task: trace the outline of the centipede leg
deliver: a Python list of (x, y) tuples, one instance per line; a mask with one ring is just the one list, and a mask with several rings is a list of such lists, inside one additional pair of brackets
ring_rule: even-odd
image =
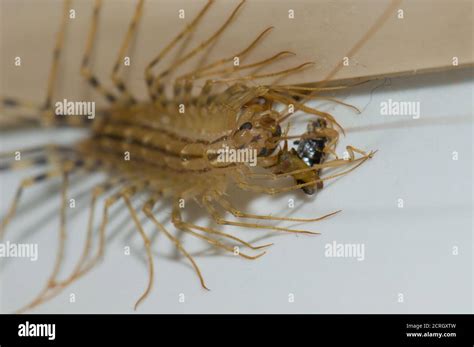
[(217, 67), (222, 65), (233, 61), (237, 56), (241, 60), (254, 48), (255, 48), (257, 44), (269, 31), (273, 29), (273, 27), (268, 27), (262, 32), (258, 35), (256, 39), (243, 50), (226, 58), (221, 59), (207, 65), (199, 67), (192, 71), (181, 76), (177, 77), (177, 80), (186, 79), (196, 79), (201, 78), (205, 75), (203, 73)]
[(250, 243), (243, 240), (233, 235), (207, 227), (199, 226), (195, 224), (189, 223), (183, 221), (179, 218), (177, 218), (177, 223), (182, 227), (186, 227), (192, 229), (201, 231), (211, 235), (214, 235), (222, 237), (238, 242), (244, 246), (249, 248), (253, 250), (256, 250), (268, 247), (274, 245), (271, 243), (258, 246), (255, 246)]
[(70, 276), (67, 280), (61, 282), (62, 287), (63, 286), (67, 285), (93, 268), (97, 261), (103, 253), (105, 240), (101, 238), (96, 256), (88, 264), (87, 261), (91, 252), (93, 233), (94, 215), (97, 199), (111, 190), (111, 189), (124, 182), (124, 178), (113, 178), (93, 188), (92, 191), (91, 201), (89, 205), (89, 213), (88, 224), (84, 246), (81, 256)]
[(139, 190), (143, 188), (144, 184), (129, 185), (121, 189), (121, 191), (107, 198), (104, 204), (103, 213), (103, 217), (99, 233), (99, 244), (95, 256), (86, 263), (87, 258), (90, 251), (90, 245), (92, 232), (93, 218), (93, 211), (95, 207), (95, 202), (98, 197), (110, 189), (114, 183), (119, 183), (123, 181), (122, 179), (108, 181), (101, 185), (97, 186), (94, 190), (90, 207), (90, 211), (88, 227), (88, 233), (84, 250), (80, 260), (76, 265), (72, 273), (64, 280), (58, 281), (54, 281), (53, 285), (49, 285), (32, 303), (23, 308), (20, 312), (30, 309), (56, 296), (67, 286), (90, 271), (98, 262), (103, 256), (105, 249), (105, 233), (108, 222), (108, 209), (127, 196), (131, 196)]
[(90, 64), (90, 58), (93, 47), (93, 44), (96, 36), (99, 17), (100, 12), (102, 5), (102, 0), (96, 0), (94, 6), (93, 15), (84, 53), (80, 70), (81, 74), (93, 88), (106, 98), (109, 102), (113, 103), (117, 101), (116, 96), (110, 91), (103, 87), (102, 83), (98, 79), (92, 72), (89, 66)]
[(154, 265), (153, 258), (151, 250), (151, 243), (142, 226), (137, 216), (137, 214), (130, 201), (131, 196), (133, 196), (133, 193), (127, 192), (122, 192), (121, 195), (125, 202), (140, 235), (143, 240), (148, 261), (148, 266), (149, 272), (148, 283), (146, 288), (144, 292), (137, 301), (134, 307), (135, 311), (138, 306), (149, 294), (152, 288), (154, 276)]
[(313, 222), (320, 221), (341, 212), (341, 210), (336, 211), (322, 216), (317, 218), (311, 218), (307, 219), (299, 218), (293, 218), (270, 216), (250, 214), (243, 212), (237, 209), (227, 200), (221, 197), (216, 194), (214, 194), (215, 199), (219, 204), (221, 206), (235, 217), (240, 218), (258, 219), (267, 220), (285, 221), (296, 222)]
[(193, 258), (184, 248), (181, 242), (175, 237), (157, 220), (152, 211), (154, 206), (156, 202), (154, 199), (150, 199), (144, 204), (143, 211), (148, 218), (152, 220), (156, 227), (163, 232), (170, 241), (174, 243), (176, 247), (191, 263), (195, 271), (199, 278), (201, 285), (204, 289), (209, 290), (209, 289), (205, 284), (205, 282), (199, 267)]
[(288, 232), (292, 233), (313, 234), (318, 234), (320, 233), (303, 230), (297, 230), (279, 227), (269, 225), (261, 224), (250, 223), (238, 222), (229, 221), (222, 218), (215, 208), (213, 207), (211, 203), (214, 199), (210, 194), (203, 197), (202, 202), (204, 206), (208, 212), (217, 224), (224, 225), (229, 225), (242, 227), (249, 228), (264, 229), (278, 231)]
[[(152, 70), (177, 43), (184, 37), (193, 31), (204, 15), (209, 9), (213, 2), (212, 0), (208, 0), (207, 4), (203, 8), (188, 26), (175, 37), (167, 46), (163, 48), (160, 52), (147, 66), (145, 70), (145, 79), (147, 86), (149, 95), (152, 100), (156, 100), (158, 96), (163, 97), (160, 92), (162, 88), (162, 86), (159, 82), (155, 82), (155, 77)], [(156, 93), (158, 90), (158, 95)]]
[[(218, 70), (210, 71), (205, 73), (201, 73), (198, 77), (206, 77), (216, 75), (234, 74), (247, 69), (256, 68), (267, 66), (272, 63), (283, 57), (290, 55), (294, 55), (294, 53), (287, 51), (282, 51), (269, 58), (267, 58), (257, 62), (244, 65), (235, 66)], [(264, 77), (262, 77), (253, 74), (248, 76), (232, 79), (227, 79), (224, 81), (233, 81), (249, 79), (249, 80), (272, 76), (280, 73), (273, 73), (268, 75), (260, 75)], [(284, 71), (283, 74), (292, 72)]]
[[(200, 234), (192, 230), (193, 228), (198, 230), (205, 229), (209, 229), (205, 227), (200, 227), (193, 224), (189, 223), (183, 221), (179, 209), (175, 207), (172, 212), (172, 221), (175, 227), (181, 230), (205, 241), (215, 247), (225, 250), (229, 252), (234, 253), (234, 248), (222, 243), (216, 239)], [(266, 252), (261, 252), (255, 256), (251, 256), (241, 252), (238, 253), (239, 256), (249, 260), (254, 260), (266, 254)]]
[(83, 165), (84, 163), (80, 161), (75, 162), (73, 161), (63, 162), (62, 167), (49, 171), (43, 173), (32, 177), (27, 178), (22, 181), (18, 187), (13, 200), (8, 211), (6, 215), (2, 221), (0, 232), (0, 241), (4, 237), (6, 228), (11, 220), (14, 216), (24, 190), (36, 184), (42, 183), (48, 180), (62, 175), (66, 171), (70, 171), (79, 167)]
[(123, 182), (123, 178), (109, 179), (104, 183), (93, 188), (92, 197), (89, 207), (89, 217), (87, 234), (82, 254), (71, 273), (66, 279), (59, 281), (60, 280), (55, 281), (55, 286), (49, 288), (49, 292), (45, 292), (42, 299), (42, 302), (49, 300), (56, 296), (66, 287), (87, 273), (95, 267), (104, 254), (105, 248), (105, 227), (108, 221), (108, 208), (120, 200), (118, 194), (107, 199), (104, 205), (104, 218), (101, 225), (100, 231), (98, 248), (95, 255), (90, 259), (88, 259), (91, 250), (92, 242), (92, 233), (95, 207), (97, 199), (102, 195), (106, 193), (117, 184)]
[(135, 12), (133, 17), (129, 25), (128, 29), (121, 47), (116, 61), (113, 67), (111, 78), (116, 88), (127, 98), (127, 102), (135, 104), (136, 100), (126, 86), (123, 80), (118, 75), (126, 53), (132, 39), (136, 30), (143, 13), (144, 0), (139, 0), (136, 6)]
[(39, 293), (35, 299), (25, 306), (16, 312), (19, 313), (29, 310), (39, 305), (47, 300), (46, 295), (52, 290), (56, 287), (56, 280), (61, 268), (63, 261), (65, 248), (66, 236), (66, 210), (67, 200), (68, 178), (68, 174), (72, 171), (68, 170), (69, 171), (62, 171), (61, 174), (63, 178), (62, 185), (61, 194), (62, 198), (60, 212), (59, 242), (55, 261), (52, 272), (50, 275), (46, 285), (43, 290)]
[(5, 163), (0, 164), (0, 171), (15, 170), (23, 169), (43, 165), (57, 165), (61, 163), (66, 159), (70, 159), (70, 157), (66, 158), (63, 157), (63, 153), (74, 154), (72, 148), (65, 147), (53, 144), (48, 145), (26, 148), (13, 152), (8, 152), (0, 153), (0, 158), (14, 157), (18, 152), (20, 155), (37, 154), (32, 158), (27, 158), (19, 160), (10, 160)]
[(47, 91), (43, 105), (36, 105), (32, 103), (11, 98), (1, 98), (3, 106), (8, 107), (19, 107), (28, 108), (34, 111), (38, 114), (29, 118), (37, 121), (41, 121), (45, 124), (50, 124), (53, 119), (54, 115), (52, 111), (52, 98), (54, 91), (59, 64), (59, 61), (64, 43), (65, 32), (67, 25), (69, 11), (71, 4), (71, 0), (64, 0), (63, 11), (61, 23), (57, 33), (51, 66), (47, 84)]
[[(238, 11), (244, 2), (242, 0), (234, 10), (221, 27), (212, 35), (206, 40), (200, 43), (196, 48), (192, 50), (183, 57), (176, 61), (172, 63), (170, 67), (169, 67), (159, 74), (154, 80), (152, 84), (153, 86), (152, 91), (156, 85), (158, 88), (161, 84), (161, 80), (168, 75), (174, 70), (188, 60), (207, 47), (217, 39), (228, 26), (232, 20), (236, 15)], [(195, 29), (193, 26), (193, 30)]]

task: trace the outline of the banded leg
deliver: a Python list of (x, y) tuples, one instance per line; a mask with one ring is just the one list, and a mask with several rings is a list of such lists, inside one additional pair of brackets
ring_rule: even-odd
[(161, 80), (168, 75), (174, 70), (188, 60), (207, 47), (217, 39), (228, 26), (232, 20), (236, 15), (241, 6), (243, 5), (244, 1), (241, 1), (228, 18), (222, 26), (212, 35), (206, 40), (202, 42), (196, 48), (192, 50), (183, 57), (172, 63), (170, 67), (169, 67), (158, 75), (154, 80), (152, 84), (152, 90), (155, 90), (156, 87), (160, 88), (162, 84)]
[(233, 61), (235, 57), (244, 58), (252, 49), (256, 47), (258, 43), (269, 31), (273, 29), (273, 27), (269, 27), (259, 34), (255, 40), (249, 45), (245, 49), (238, 53), (228, 57), (219, 60), (194, 70), (179, 77), (176, 79), (179, 80), (193, 79), (201, 78), (205, 72)]
[[(204, 72), (197, 74), (196, 78), (200, 78), (218, 75), (234, 74), (244, 70), (266, 66), (286, 56), (291, 56), (296, 55), (289, 51), (282, 51), (270, 57), (257, 62), (244, 65), (234, 66), (217, 70), (210, 71)], [(251, 77), (246, 77), (248, 76), (232, 79), (224, 79), (221, 81), (233, 81), (249, 79), (255, 79), (274, 76), (279, 73), (270, 73), (272, 74), (257, 76), (259, 75), (248, 75)], [(282, 74), (288, 73), (286, 69)], [(301, 69), (304, 66), (300, 66)]]
[(128, 30), (125, 36), (116, 61), (113, 67), (111, 78), (116, 88), (127, 98), (127, 102), (135, 104), (136, 100), (127, 88), (123, 80), (119, 76), (120, 67), (123, 63), (124, 58), (131, 41), (133, 37), (143, 12), (144, 0), (139, 0), (136, 6), (135, 12), (133, 17), (129, 25)]
[(82, 276), (95, 266), (104, 254), (105, 244), (105, 238), (101, 238), (95, 255), (91, 260), (89, 257), (91, 252), (93, 237), (94, 214), (97, 201), (98, 198), (107, 193), (116, 186), (122, 184), (125, 180), (122, 178), (112, 178), (93, 188), (92, 192), (91, 201), (89, 205), (89, 213), (88, 224), (84, 246), (80, 259), (76, 264), (72, 273), (66, 280), (59, 283), (63, 286), (66, 286), (76, 279)]
[[(206, 75), (206, 72), (212, 69), (233, 61), (235, 57), (239, 57), (239, 59), (242, 59), (257, 46), (258, 42), (274, 27), (269, 27), (259, 34), (255, 40), (251, 43), (243, 50), (238, 53), (226, 58), (221, 59), (209, 64), (205, 66), (200, 66), (192, 71), (176, 78), (175, 83), (175, 97), (181, 94), (182, 87), (184, 84), (184, 102), (188, 102), (191, 97), (191, 93), (193, 85), (193, 81)], [(208, 86), (211, 81), (207, 80), (205, 86)], [(198, 100), (198, 104), (203, 105)], [(203, 93), (208, 95), (208, 92)]]
[(39, 154), (32, 158), (29, 157), (24, 159), (16, 160), (11, 159), (5, 163), (0, 163), (0, 171), (15, 170), (24, 169), (36, 166), (54, 164), (59, 164), (70, 158), (64, 158), (64, 154), (76, 154), (72, 148), (51, 144), (48, 145), (26, 148), (17, 151), (0, 153), (0, 159), (3, 158), (14, 157), (19, 152), (20, 155), (31, 154)]
[(52, 98), (56, 81), (60, 58), (63, 47), (69, 12), (71, 5), (71, 0), (64, 0), (63, 12), (60, 26), (56, 37), (55, 46), (53, 52), (53, 57), (47, 84), (45, 100), (42, 106), (30, 102), (12, 98), (1, 98), (2, 104), (4, 107), (27, 108), (37, 112), (41, 116), (31, 117), (24, 117), (31, 119), (44, 122), (44, 124), (50, 124), (54, 119), (54, 114), (52, 110)]
[(81, 66), (81, 75), (87, 80), (89, 84), (108, 100), (109, 102), (113, 103), (117, 101), (116, 96), (110, 91), (103, 87), (102, 83), (98, 79), (92, 72), (89, 66), (90, 64), (90, 58), (93, 47), (94, 41), (96, 36), (99, 17), (100, 12), (102, 5), (102, 0), (96, 0), (94, 5), (93, 14), (91, 25), (86, 43), (86, 46)]
[(16, 312), (19, 313), (29, 310), (39, 305), (45, 301), (45, 297), (50, 291), (56, 287), (56, 281), (62, 266), (64, 255), (66, 239), (66, 209), (67, 199), (68, 177), (68, 172), (66, 171), (61, 173), (63, 178), (63, 182), (61, 192), (62, 199), (60, 211), (59, 246), (58, 244), (57, 252), (52, 272), (49, 277), (45, 287), (31, 302)]
[[(164, 48), (161, 51), (147, 66), (145, 70), (145, 79), (150, 97), (153, 101), (157, 99), (157, 95), (155, 90), (161, 93), (164, 88), (160, 83), (155, 83), (155, 77), (152, 70), (177, 43), (184, 37), (194, 31), (195, 28), (212, 4), (214, 0), (208, 0), (207, 4), (204, 7), (187, 27), (182, 31)], [(164, 97), (160, 95), (161, 99)]]
[[(110, 189), (113, 184), (122, 181), (120, 180), (110, 180), (103, 184), (96, 187), (93, 194), (93, 203), (91, 206), (88, 228), (88, 233), (85, 247), (80, 260), (76, 265), (73, 271), (65, 280), (57, 280), (57, 274), (51, 278), (48, 284), (32, 302), (21, 309), (17, 312), (23, 312), (31, 309), (51, 299), (60, 294), (63, 289), (92, 269), (103, 255), (104, 249), (104, 235), (107, 219), (103, 220), (101, 228), (100, 244), (96, 255), (88, 264), (84, 266), (87, 255), (90, 251), (90, 244), (88, 244), (91, 240), (88, 236), (92, 234), (93, 209), (95, 206), (95, 200), (103, 193)], [(136, 188), (135, 186), (128, 186), (120, 191), (120, 192), (108, 198), (104, 206), (104, 215), (107, 216), (107, 209), (121, 199), (125, 193), (134, 193)]]
[(84, 162), (80, 160), (76, 161), (72, 161), (64, 162), (61, 167), (35, 176), (24, 179), (20, 184), (17, 189), (16, 193), (8, 211), (6, 215), (2, 221), (0, 232), (0, 241), (4, 237), (6, 228), (14, 216), (19, 202), (23, 192), (25, 189), (34, 185), (62, 175), (67, 172), (71, 172), (76, 169), (84, 165)]

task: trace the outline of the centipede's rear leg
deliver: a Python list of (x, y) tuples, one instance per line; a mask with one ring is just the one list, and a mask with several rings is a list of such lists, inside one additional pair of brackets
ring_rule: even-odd
[(123, 80), (119, 75), (120, 70), (120, 66), (122, 66), (127, 50), (133, 38), (140, 20), (142, 17), (144, 2), (144, 0), (139, 0), (136, 6), (135, 12), (130, 23), (117, 57), (117, 59), (112, 69), (111, 78), (115, 86), (124, 97), (127, 103), (135, 103), (136, 101), (135, 97), (131, 93), (128, 89)]
[(0, 238), (1, 240), (4, 236), (6, 228), (14, 216), (15, 214), (23, 192), (27, 188), (31, 187), (34, 185), (42, 183), (46, 181), (60, 176), (65, 173), (69, 173), (74, 171), (81, 167), (85, 164), (81, 159), (76, 161), (66, 161), (61, 164), (61, 167), (27, 178), (22, 180), (16, 191), (15, 195), (11, 203), (7, 213), (2, 222), (0, 232)]
[(113, 178), (93, 188), (91, 204), (90, 205), (88, 228), (83, 251), (79, 260), (70, 275), (65, 279), (61, 280), (55, 279), (47, 288), (47, 290), (43, 290), (29, 305), (25, 306), (22, 310), (28, 310), (49, 300), (60, 294), (62, 290), (87, 273), (95, 266), (103, 254), (105, 246), (104, 238), (100, 238), (98, 248), (98, 249), (94, 258), (88, 260), (92, 245), (92, 232), (95, 206), (98, 198), (106, 193), (113, 187), (123, 181), (121, 178)]
[[(36, 167), (44, 165), (58, 165), (66, 160), (73, 159), (70, 157), (76, 157), (76, 153), (73, 148), (63, 146), (54, 144), (46, 144), (48, 145), (38, 146), (27, 148), (23, 148), (16, 151), (11, 151), (0, 153), (0, 158), (3, 162), (0, 165), (0, 172), (4, 171), (26, 169), (32, 167)], [(20, 157), (16, 158), (18, 154)]]
[[(64, 243), (60, 242), (56, 264), (45, 288), (40, 292), (38, 296), (27, 305), (17, 312), (23, 312), (31, 309), (51, 299), (60, 294), (63, 289), (92, 269), (103, 255), (105, 248), (105, 233), (108, 222), (108, 209), (123, 199), (138, 229), (137, 229), (144, 241), (149, 263), (149, 279), (147, 287), (144, 293), (137, 302), (135, 307), (146, 297), (151, 289), (153, 281), (153, 261), (149, 241), (137, 217), (136, 212), (132, 206), (130, 200), (137, 192), (141, 191), (146, 184), (143, 182), (133, 184), (127, 185), (118, 192), (107, 198), (104, 205), (104, 211), (102, 223), (100, 229), (98, 250), (96, 256), (86, 263), (87, 256), (90, 252), (90, 239), (86, 240), (85, 248), (80, 260), (70, 275), (65, 280), (58, 280), (57, 276), (59, 272), (58, 259), (62, 259), (64, 248)], [(112, 180), (96, 187), (93, 194), (93, 201), (110, 189), (113, 183), (117, 183), (121, 181)], [(89, 221), (89, 229), (88, 234), (92, 232), (92, 218)], [(95, 204), (94, 202), (91, 206), (91, 216)], [(60, 235), (66, 235), (63, 231)], [(65, 240), (62, 236), (61, 240)]]
[[(34, 177), (33, 180), (29, 180), (23, 181), (18, 192), (25, 187), (31, 186), (30, 182), (35, 183), (50, 178), (60, 176), (62, 177), (61, 198), (59, 235), (58, 240), (59, 242), (52, 272), (49, 277), (46, 285), (39, 295), (27, 305), (19, 310), (18, 312), (22, 312), (34, 308), (45, 301), (45, 296), (53, 289), (57, 286), (56, 281), (62, 265), (64, 257), (66, 238), (66, 217), (67, 193), (69, 182), (69, 175), (77, 171), (78, 168), (83, 167), (83, 163), (68, 162), (63, 164), (63, 167), (58, 171), (51, 171), (48, 173)], [(15, 211), (15, 207), (20, 195), (17, 193), (15, 200), (12, 206), (7, 217), (11, 217)], [(6, 228), (6, 223), (1, 225)]]
[(88, 224), (84, 246), (81, 256), (74, 268), (71, 275), (65, 280), (60, 283), (62, 286), (66, 286), (76, 279), (84, 275), (94, 267), (104, 254), (105, 246), (105, 234), (100, 234), (98, 247), (95, 255), (90, 258), (93, 239), (93, 234), (94, 216), (97, 200), (102, 196), (108, 193), (111, 189), (119, 187), (126, 179), (119, 177), (113, 177), (108, 179), (103, 183), (96, 186), (92, 189), (91, 200), (89, 206), (89, 213)]
[(52, 107), (52, 100), (59, 64), (59, 62), (63, 47), (69, 12), (71, 4), (71, 0), (65, 0), (64, 3), (61, 23), (56, 37), (55, 46), (53, 52), (53, 57), (47, 84), (47, 90), (44, 103), (42, 105), (38, 105), (32, 102), (20, 100), (20, 99), (5, 97), (0, 98), (2, 106), (9, 108), (28, 109), (36, 113), (33, 117), (24, 117), (31, 120), (40, 121), (50, 125), (54, 118), (54, 113)]
[(102, 0), (96, 0), (94, 4), (93, 13), (90, 27), (86, 43), (86, 47), (84, 53), (82, 61), (80, 73), (84, 77), (91, 87), (92, 87), (96, 90), (107, 99), (110, 103), (114, 103), (117, 101), (117, 97), (111, 91), (104, 87), (102, 83), (99, 80), (93, 73), (90, 68), (90, 59), (96, 36), (100, 12), (102, 7)]

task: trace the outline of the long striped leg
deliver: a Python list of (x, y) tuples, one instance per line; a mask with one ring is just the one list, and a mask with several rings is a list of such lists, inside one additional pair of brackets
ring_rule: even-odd
[(232, 20), (236, 15), (241, 6), (243, 5), (244, 1), (241, 1), (224, 23), (217, 31), (206, 40), (202, 42), (196, 48), (192, 50), (180, 59), (172, 63), (170, 67), (169, 67), (158, 75), (153, 82), (153, 86), (152, 90), (155, 90), (155, 87), (160, 87), (162, 84), (161, 79), (167, 76), (174, 70), (185, 62), (193, 57), (207, 47), (217, 39), (224, 31), (228, 26)]
[[(106, 193), (116, 185), (121, 183), (124, 179), (117, 178), (108, 180), (104, 183), (97, 186), (93, 189), (91, 202), (89, 206), (89, 216), (87, 232), (82, 255), (69, 276), (63, 280), (56, 280), (54, 288), (50, 288), (50, 292), (45, 294), (43, 297), (43, 302), (51, 299), (59, 294), (67, 286), (84, 275), (94, 267), (102, 256), (105, 245), (102, 241), (99, 245), (98, 250), (96, 255), (93, 259), (89, 259), (91, 251), (92, 245), (94, 213), (97, 199), (102, 195)], [(87, 263), (88, 259), (90, 263)]]
[(116, 186), (121, 184), (125, 179), (119, 178), (113, 178), (93, 188), (91, 200), (89, 207), (89, 216), (86, 237), (83, 250), (80, 258), (71, 274), (68, 278), (57, 283), (58, 286), (64, 287), (68, 285), (91, 270), (96, 264), (103, 254), (105, 245), (104, 239), (99, 244), (97, 253), (94, 258), (90, 259), (93, 239), (93, 233), (94, 215), (97, 199), (108, 192)]
[[(280, 58), (284, 56), (292, 53), (287, 51), (283, 51), (269, 58), (252, 64), (244, 65), (236, 67), (225, 68), (220, 70), (210, 71), (200, 73), (196, 73), (192, 78), (188, 77), (182, 79), (177, 79), (175, 82), (175, 97), (180, 95), (178, 95), (177, 91), (181, 91), (183, 84), (184, 86), (184, 92), (183, 101), (185, 104), (190, 101), (194, 78), (198, 78), (207, 77), (215, 75), (227, 75), (237, 73), (241, 71), (246, 69), (259, 67), (268, 65)], [(208, 79), (203, 89), (210, 84), (221, 83), (221, 81), (217, 80), (212, 80)], [(198, 98), (198, 104), (202, 105), (202, 99), (203, 93), (201, 93), (199, 97), (201, 101)], [(209, 89), (203, 95), (209, 95)], [(207, 97), (204, 101), (208, 102)]]
[(150, 199), (144, 204), (143, 211), (148, 218), (151, 219), (158, 229), (162, 231), (170, 241), (174, 243), (176, 247), (191, 263), (193, 267), (199, 278), (201, 285), (204, 289), (209, 290), (205, 284), (203, 277), (200, 270), (198, 266), (192, 257), (184, 248), (180, 241), (175, 237), (157, 220), (152, 211), (154, 206), (156, 202), (155, 199)]
[(92, 72), (89, 66), (90, 64), (90, 58), (93, 47), (94, 41), (96, 36), (99, 17), (100, 12), (102, 5), (102, 0), (96, 0), (94, 5), (93, 14), (91, 25), (86, 44), (85, 52), (84, 53), (81, 68), (81, 75), (87, 80), (90, 85), (106, 98), (109, 102), (113, 103), (117, 101), (116, 96), (112, 92), (105, 88), (104, 88), (102, 84), (98, 79)]
[[(247, 81), (280, 76), (285, 76), (295, 72), (300, 71), (309, 66), (315, 65), (313, 62), (306, 62), (295, 67), (275, 72), (267, 73), (258, 75), (256, 74), (251, 74), (246, 76), (235, 78), (222, 79), (221, 82), (226, 82)], [(290, 52), (281, 52), (274, 56), (270, 58), (260, 62), (253, 64), (247, 67), (254, 67), (253, 65), (258, 66), (264, 64), (268, 64), (272, 60), (279, 58), (283, 53), (286, 54)], [(241, 69), (247, 68), (245, 65)]]
[(119, 76), (120, 66), (122, 66), (127, 50), (133, 37), (143, 12), (144, 0), (139, 0), (136, 6), (135, 12), (133, 17), (129, 25), (128, 30), (125, 36), (116, 61), (113, 67), (111, 78), (116, 88), (127, 98), (128, 102), (133, 103), (137, 102), (136, 100), (126, 86), (123, 80)]
[(209, 0), (204, 7), (187, 27), (176, 36), (168, 45), (164, 47), (156, 57), (148, 64), (145, 70), (145, 79), (150, 97), (153, 101), (157, 99), (155, 88), (159, 93), (164, 87), (157, 82), (155, 84), (155, 77), (152, 70), (177, 43), (184, 37), (194, 31), (195, 28), (212, 4), (214, 0)]
[(69, 12), (71, 5), (71, 0), (65, 0), (64, 2), (62, 20), (56, 38), (52, 62), (48, 79), (46, 96), (43, 105), (36, 105), (33, 103), (13, 98), (0, 98), (4, 107), (26, 108), (37, 112), (39, 114), (35, 117), (27, 117), (25, 118), (42, 121), (46, 124), (50, 124), (54, 119), (54, 114), (52, 108), (52, 99), (59, 65), (59, 61), (63, 47)]
[[(286, 56), (290, 55), (294, 55), (294, 53), (287, 51), (282, 51), (269, 58), (267, 58), (257, 62), (244, 65), (234, 66), (217, 70), (208, 71), (200, 73), (195, 77), (200, 78), (219, 75), (225, 75), (237, 73), (244, 70), (266, 66), (279, 59)], [(246, 77), (239, 77), (241, 78), (229, 79), (228, 81), (238, 80), (242, 79), (246, 79)], [(255, 79), (260, 77), (255, 75)], [(269, 76), (263, 75), (264, 78)]]
[[(54, 144), (50, 144), (48, 145), (40, 146), (22, 149), (17, 151), (0, 153), (0, 159), (6, 158), (7, 160), (10, 156), (11, 159), (4, 163), (0, 163), (0, 171), (17, 170), (29, 168), (35, 166), (54, 164), (58, 164), (63, 162), (71, 157), (65, 157), (65, 154), (75, 154), (74, 149)], [(21, 156), (28, 155), (27, 158), (21, 158), (21, 160), (16, 160), (12, 159), (19, 153)]]
[(6, 229), (8, 225), (13, 218), (15, 214), (23, 192), (25, 189), (34, 185), (62, 175), (66, 172), (69, 172), (80, 167), (85, 164), (81, 161), (70, 161), (62, 163), (61, 167), (43, 173), (35, 176), (24, 179), (20, 184), (17, 189), (16, 193), (8, 211), (1, 224), (0, 235), (0, 241), (4, 237)]
[(32, 302), (17, 312), (23, 312), (31, 309), (51, 299), (60, 294), (63, 289), (84, 275), (94, 267), (103, 256), (105, 249), (105, 232), (108, 221), (108, 209), (123, 198), (125, 194), (133, 194), (143, 186), (128, 186), (124, 188), (119, 192), (107, 198), (104, 207), (104, 215), (100, 229), (99, 242), (99, 246), (95, 256), (86, 263), (87, 258), (90, 253), (93, 219), (93, 211), (95, 207), (95, 202), (98, 197), (110, 189), (114, 183), (118, 183), (122, 181), (121, 179), (116, 180), (110, 180), (103, 184), (98, 186), (94, 189), (92, 201), (90, 207), (90, 211), (88, 227), (88, 233), (84, 250), (80, 260), (76, 265), (73, 271), (66, 279), (62, 280), (54, 279), (54, 281), (50, 280), (48, 285)]
[(63, 262), (66, 238), (66, 209), (67, 199), (68, 177), (68, 171), (61, 173), (63, 178), (63, 182), (61, 192), (62, 200), (60, 212), (59, 244), (58, 247), (55, 261), (52, 273), (50, 274), (49, 278), (45, 287), (36, 298), (32, 300), (29, 304), (19, 310), (18, 309), (18, 313), (26, 311), (31, 309), (39, 305), (45, 301), (45, 296), (51, 289), (55, 288), (56, 284), (57, 277), (61, 269), (61, 266)]
[(273, 27), (269, 27), (262, 32), (243, 50), (233, 55), (223, 59), (218, 60), (214, 62), (204, 66), (199, 66), (192, 71), (176, 78), (175, 83), (174, 92), (176, 98), (180, 96), (184, 84), (184, 98), (183, 103), (187, 103), (191, 97), (191, 93), (193, 85), (193, 81), (206, 75), (206, 72), (212, 69), (233, 61), (237, 57), (242, 60), (252, 49), (256, 47), (258, 43)]
[(243, 50), (231, 56), (216, 61), (205, 66), (200, 67), (190, 72), (178, 77), (177, 80), (186, 79), (194, 79), (201, 78), (205, 72), (215, 68), (231, 62), (237, 57), (241, 60), (250, 52), (255, 48), (260, 40), (264, 37), (266, 33), (273, 29), (273, 27), (269, 27), (259, 34), (256, 39)]

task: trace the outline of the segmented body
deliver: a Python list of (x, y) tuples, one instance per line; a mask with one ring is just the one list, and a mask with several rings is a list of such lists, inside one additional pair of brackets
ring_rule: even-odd
[[(152, 103), (139, 103), (132, 106), (121, 106), (109, 108), (92, 124), (91, 137), (76, 145), (76, 149), (82, 158), (107, 164), (122, 173), (136, 175), (135, 167), (140, 166), (142, 179), (148, 181), (154, 189), (171, 196), (189, 198), (204, 194), (211, 189), (224, 192), (230, 179), (239, 175), (246, 165), (242, 163), (228, 163), (222, 167), (213, 166), (208, 152), (227, 146), (235, 147), (235, 129), (239, 129), (239, 116), (246, 111), (243, 106), (257, 94), (262, 92), (262, 88), (248, 88), (242, 85), (240, 95), (234, 89), (213, 96), (214, 101), (204, 106), (196, 106), (197, 98), (188, 103), (184, 115), (179, 112), (180, 104), (170, 100), (164, 102), (165, 106), (159, 107)], [(258, 153), (267, 145), (264, 141), (251, 141)], [(130, 155), (129, 159), (124, 160), (124, 154)], [(237, 104), (231, 102), (239, 100)], [(243, 130), (241, 135), (247, 131)]]

